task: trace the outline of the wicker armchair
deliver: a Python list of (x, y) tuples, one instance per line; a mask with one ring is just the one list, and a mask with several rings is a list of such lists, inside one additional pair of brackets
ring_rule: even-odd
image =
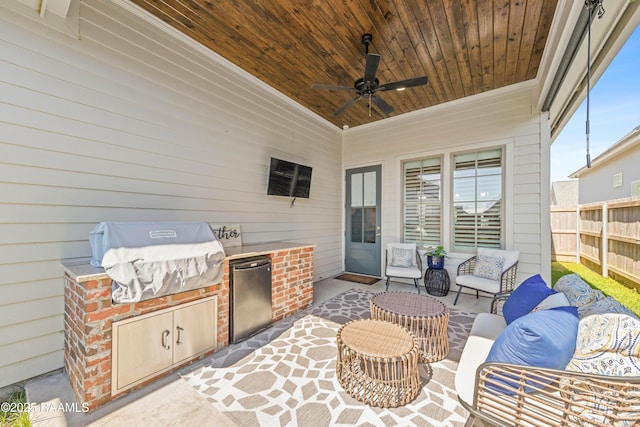
[(599, 375), (526, 366), (495, 363), (484, 363), (478, 368), (475, 379), (475, 392), (471, 403), (460, 399), (461, 404), (472, 414), (466, 425), (471, 425), (476, 417), (496, 426), (618, 426), (623, 427), (640, 425), (639, 417), (640, 403), (640, 377), (623, 377)]
[(419, 295), (420, 293), (420, 287), (419, 280), (422, 276), (422, 260), (420, 255), (417, 250), (417, 245), (414, 243), (391, 243), (387, 245), (385, 261), (386, 290), (388, 290), (391, 277), (406, 279), (412, 279)]
[(478, 248), (478, 255), (495, 256), (502, 256), (505, 260), (504, 265), (499, 280), (492, 280), (485, 278), (475, 276), (476, 264), (478, 259), (477, 255), (461, 263), (458, 267), (457, 272), (456, 283), (459, 288), (454, 303), (455, 306), (463, 288), (472, 289), (476, 291), (476, 297), (479, 298), (479, 292), (488, 293), (492, 295), (494, 300), (501, 295), (507, 294), (514, 290), (516, 281), (519, 251), (514, 251), (498, 250), (482, 248)]
[(510, 295), (510, 293), (506, 293), (504, 294), (500, 294), (493, 297), (490, 308), (490, 313), (494, 314), (503, 315), (503, 310), (502, 310), (505, 302)]

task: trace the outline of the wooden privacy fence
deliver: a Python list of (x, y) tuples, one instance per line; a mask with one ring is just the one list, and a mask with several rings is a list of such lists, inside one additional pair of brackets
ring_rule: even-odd
[(581, 205), (577, 207), (567, 208), (552, 207), (550, 212), (552, 240), (552, 260), (582, 263), (605, 277), (611, 276), (636, 288), (640, 288), (640, 198), (636, 197)]

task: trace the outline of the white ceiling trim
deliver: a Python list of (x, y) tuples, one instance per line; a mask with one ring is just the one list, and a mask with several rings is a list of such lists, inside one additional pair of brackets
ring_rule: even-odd
[(48, 27), (75, 38), (79, 40), (79, 5), (81, 0), (0, 0), (0, 6), (12, 11), (20, 15), (43, 24)]

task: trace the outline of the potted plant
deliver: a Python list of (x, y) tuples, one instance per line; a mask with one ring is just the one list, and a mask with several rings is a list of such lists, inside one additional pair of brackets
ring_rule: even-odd
[(427, 263), (429, 268), (434, 269), (444, 269), (444, 264), (445, 256), (447, 253), (442, 244), (437, 246), (433, 246), (428, 249), (425, 254), (427, 257)]

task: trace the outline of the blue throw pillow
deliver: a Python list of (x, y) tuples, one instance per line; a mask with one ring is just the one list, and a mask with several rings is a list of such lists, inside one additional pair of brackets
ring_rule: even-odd
[[(486, 362), (497, 362), (556, 369), (564, 369), (572, 358), (575, 351), (579, 320), (576, 307), (560, 307), (546, 310), (542, 310), (523, 316), (508, 325), (495, 341), (487, 357)], [(508, 378), (494, 378), (491, 379), (510, 388), (518, 388), (517, 380), (512, 381)], [(488, 386), (502, 393), (515, 394), (508, 389), (494, 384), (488, 384)], [(547, 383), (551, 380), (538, 378), (536, 382)], [(526, 387), (524, 392), (532, 392), (532, 387)], [(541, 387), (533, 382), (527, 381), (529, 385)]]
[(507, 324), (511, 323), (515, 320), (527, 314), (548, 296), (557, 292), (548, 287), (540, 275), (538, 274), (528, 278), (515, 289), (507, 299), (504, 304), (502, 310), (504, 318)]

